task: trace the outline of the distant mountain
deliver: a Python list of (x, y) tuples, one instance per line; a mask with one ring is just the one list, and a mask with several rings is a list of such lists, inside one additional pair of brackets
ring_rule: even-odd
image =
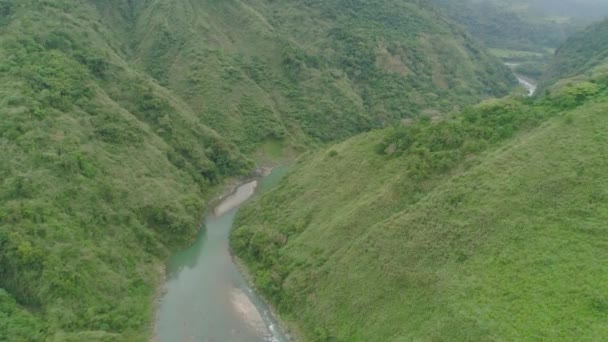
[(471, 34), (482, 41), (488, 46), (494, 48), (521, 51), (531, 51), (541, 53), (545, 53), (547, 49), (557, 48), (576, 28), (574, 24), (566, 19), (557, 21), (544, 15), (534, 14), (534, 10), (529, 7), (502, 1), (485, 1), (463, 0), (452, 1), (446, 0), (433, 0), (432, 2), (454, 20), (461, 23)]
[(516, 73), (526, 76), (531, 79), (540, 80), (548, 70), (550, 62), (556, 49), (564, 43), (567, 39), (595, 21), (608, 16), (608, 4), (603, 1), (591, 0), (576, 0), (554, 1), (534, 0), (530, 1), (510, 0), (433, 0), (432, 3), (447, 16), (464, 26), (473, 36), (481, 41), (489, 48), (491, 53), (509, 63)]
[(520, 8), (527, 8), (534, 14), (541, 16), (554, 16), (557, 21), (561, 18), (567, 18), (587, 24), (590, 20), (600, 20), (608, 16), (608, 3), (603, 0), (564, 0), (560, 1), (544, 0), (507, 0), (511, 5)]
[(567, 40), (565, 44), (558, 49), (545, 77), (544, 83), (550, 84), (560, 79), (579, 75), (591, 72), (595, 68), (608, 62), (608, 20), (604, 20), (585, 29)]

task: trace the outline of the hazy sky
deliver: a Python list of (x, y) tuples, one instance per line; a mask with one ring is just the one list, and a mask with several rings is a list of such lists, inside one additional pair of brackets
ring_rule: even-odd
[(608, 16), (608, 0), (488, 0), (503, 4), (514, 5), (518, 7), (524, 8), (528, 7), (532, 12), (546, 16), (552, 16), (573, 17), (579, 19), (599, 19)]

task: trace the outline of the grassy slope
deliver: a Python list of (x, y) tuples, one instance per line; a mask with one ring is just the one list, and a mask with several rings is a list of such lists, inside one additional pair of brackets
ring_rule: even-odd
[[(232, 245), (252, 270), (257, 285), (291, 321), (300, 327), (306, 340), (368, 341), (373, 340), (512, 340), (545, 339), (549, 340), (600, 339), (608, 333), (605, 321), (608, 314), (607, 261), (608, 177), (607, 95), (605, 77), (600, 73), (593, 77), (593, 100), (581, 95), (577, 102), (561, 101), (574, 90), (587, 89), (588, 81), (582, 86), (568, 85), (554, 91), (555, 98), (510, 107), (497, 112), (501, 102), (473, 109), (478, 119), (455, 118), (455, 123), (478, 123), (480, 134), (471, 128), (455, 150), (461, 151), (446, 170), (432, 168), (445, 159), (436, 157), (443, 152), (434, 146), (436, 139), (415, 136), (415, 127), (409, 130), (413, 143), (404, 144), (404, 135), (395, 135), (390, 131), (376, 131), (349, 140), (326, 151), (305, 155), (283, 183), (240, 213)], [(513, 136), (507, 140), (480, 139), (486, 129), (503, 132), (510, 117), (532, 119), (513, 126)], [(439, 140), (449, 146), (455, 135), (444, 121), (425, 132), (438, 134)], [(397, 150), (387, 157), (375, 151), (392, 151)], [(497, 118), (493, 124), (479, 118)], [(410, 147), (399, 153), (399, 144)], [(469, 147), (483, 140), (475, 150)]]
[[(253, 166), (243, 153), (284, 140), (297, 144), (342, 138), (375, 125), (417, 113), (424, 108), (444, 109), (508, 89), (508, 74), (468, 38), (428, 10), (398, 1), (377, 13), (364, 6), (360, 12), (334, 18), (320, 15), (331, 9), (335, 16), (340, 6), (325, 8), (323, 3), (252, 1), (134, 1), (0, 0), (0, 12), (0, 198), (0, 340), (147, 340), (153, 309), (152, 299), (159, 277), (158, 267), (174, 247), (186, 243), (196, 231), (207, 195), (226, 177), (241, 175)], [(419, 58), (406, 66), (415, 71), (410, 78), (398, 76), (411, 52)], [(442, 50), (433, 46), (431, 38), (454, 41), (452, 49)], [(405, 6), (412, 10), (410, 22), (408, 14), (388, 15), (387, 10)], [(418, 37), (415, 27), (428, 29), (432, 36)], [(412, 21), (416, 24), (407, 35), (400, 31)], [(448, 54), (460, 56), (444, 64), (441, 57)], [(420, 87), (421, 93), (402, 96), (414, 87)], [(394, 24), (391, 30), (383, 28), (386, 19)], [(383, 63), (375, 64), (377, 48)], [(382, 36), (387, 49), (377, 47)], [(436, 105), (438, 95), (447, 99)]]

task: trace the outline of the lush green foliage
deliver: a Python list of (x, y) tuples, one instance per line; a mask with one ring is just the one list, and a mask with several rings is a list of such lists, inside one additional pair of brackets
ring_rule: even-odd
[(346, 138), (356, 133), (418, 114), (421, 110), (448, 111), (453, 107), (508, 91), (512, 81), (510, 73), (454, 25), (417, 1), (292, 1), (78, 0), (0, 0), (0, 213), (0, 340), (117, 341), (147, 341), (153, 316), (153, 298), (161, 273), (160, 267), (171, 249), (189, 242), (198, 227), (207, 197), (224, 178), (246, 174), (254, 165), (248, 157), (258, 149), (280, 152), (283, 145), (299, 146)]
[(0, 337), (2, 340), (13, 341), (28, 341), (42, 339), (45, 335), (47, 327), (44, 323), (37, 319), (31, 314), (18, 306), (13, 297), (8, 294), (5, 290), (0, 289), (0, 331), (2, 331)]
[[(406, 0), (372, 1), (267, 1), (199, 1), (195, 2), (156, 0), (136, 17), (135, 54), (144, 67), (162, 83), (184, 96), (209, 125), (247, 151), (255, 149), (263, 140), (280, 138), (288, 141), (325, 142), (340, 139), (408, 117), (413, 117), (426, 108), (448, 112), (456, 105), (476, 102), (485, 96), (505, 94), (513, 83), (511, 75), (456, 26), (438, 17), (436, 12), (423, 3)], [(242, 125), (243, 121), (256, 124)]]
[(252, 163), (242, 156), (236, 147), (200, 122), (187, 105), (157, 85), (154, 80), (130, 67), (126, 56), (115, 52), (107, 45), (121, 41), (108, 40), (97, 30), (107, 29), (97, 24), (100, 15), (81, 3), (31, 1), (7, 2), (9, 10), (1, 29), (0, 107), (0, 263), (0, 340), (29, 341), (50, 338), (58, 340), (146, 340), (152, 318), (153, 298), (160, 275), (158, 264), (167, 257), (169, 247), (187, 242), (197, 229), (205, 195), (224, 177), (248, 172)]
[(433, 123), (429, 118), (361, 135), (324, 151), (304, 155), (287, 178), (276, 188), (240, 212), (231, 242), (238, 256), (250, 267), (256, 285), (307, 340), (324, 341), (419, 340), (597, 340), (606, 336), (607, 298), (608, 218), (608, 115), (608, 73), (597, 71), (590, 79), (569, 81), (552, 88), (549, 96), (533, 100), (511, 98), (489, 101), (463, 111), (459, 116)]
[(604, 20), (585, 29), (572, 37), (557, 50), (554, 58), (544, 79), (545, 85), (550, 85), (563, 78), (577, 76), (605, 63), (608, 61), (608, 20)]
[(432, 123), (430, 119), (421, 121), (415, 124), (398, 126), (386, 132), (386, 137), (375, 147), (378, 153), (397, 156), (403, 156), (411, 160), (407, 165), (405, 169), (413, 179), (424, 179), (435, 173), (448, 171), (467, 157), (480, 152), (497, 143), (511, 137), (523, 127), (529, 127), (535, 125), (547, 113), (524, 105), (518, 100), (507, 99), (488, 101), (475, 108), (467, 110), (459, 116), (457, 120), (449, 120)]

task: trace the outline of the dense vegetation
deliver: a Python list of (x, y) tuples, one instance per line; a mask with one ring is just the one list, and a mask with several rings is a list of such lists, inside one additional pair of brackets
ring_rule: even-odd
[(587, 28), (573, 36), (556, 51), (555, 57), (549, 67), (548, 71), (544, 77), (544, 83), (550, 84), (563, 78), (579, 75), (607, 62), (608, 60), (608, 20), (604, 20)]
[(95, 24), (96, 13), (82, 3), (27, 1), (3, 2), (4, 14), (0, 37), (0, 93), (0, 156), (0, 332), (0, 340), (13, 341), (43, 340), (49, 337), (63, 341), (120, 340), (142, 340), (148, 336), (153, 307), (153, 295), (159, 279), (159, 261), (169, 256), (168, 247), (186, 243), (197, 230), (205, 196), (222, 177), (241, 174), (251, 169), (251, 162), (242, 156), (235, 146), (202, 123), (185, 103), (162, 88), (152, 79), (128, 65), (125, 59), (109, 46), (101, 31), (108, 28)]
[(504, 94), (513, 83), (511, 75), (461, 30), (438, 15), (432, 8), (418, 1), (391, 0), (373, 1), (198, 1), (194, 2), (157, 0), (137, 17), (135, 53), (144, 66), (159, 82), (183, 95), (191, 106), (198, 109), (205, 122), (245, 150), (254, 149), (260, 141), (271, 139), (323, 142), (339, 139), (404, 118), (414, 116), (422, 110), (450, 111), (455, 105), (474, 102), (485, 96)]
[(0, 0), (0, 271), (0, 340), (133, 341), (148, 339), (153, 313), (153, 299), (163, 262), (171, 250), (188, 242), (197, 230), (206, 199), (225, 178), (246, 174), (253, 168), (252, 155), (267, 142), (298, 147), (335, 140), (426, 112), (438, 113), (508, 91), (513, 80), (508, 71), (463, 32), (426, 5), (415, 1), (302, 1), (65, 0)]
[(445, 120), (422, 119), (396, 127), (364, 134), (319, 152), (304, 155), (284, 182), (241, 212), (231, 243), (238, 256), (248, 265), (258, 289), (266, 295), (304, 340), (328, 341), (444, 340), (457, 341), (484, 340), (598, 340), (607, 335), (608, 294), (608, 171), (608, 69), (600, 67), (587, 72), (587, 76), (564, 80), (551, 88), (547, 96), (536, 99), (508, 98), (481, 103)]

